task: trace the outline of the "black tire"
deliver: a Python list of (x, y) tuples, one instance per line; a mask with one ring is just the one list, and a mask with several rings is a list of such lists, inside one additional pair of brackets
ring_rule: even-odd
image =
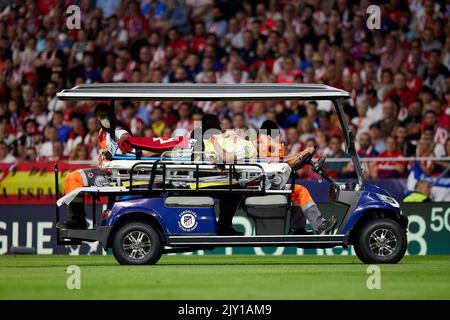
[[(357, 256), (363, 263), (370, 264), (396, 264), (402, 259), (405, 254), (407, 247), (407, 241), (406, 228), (402, 227), (399, 223), (392, 219), (386, 218), (380, 218), (367, 221), (356, 231), (358, 233), (355, 238), (354, 248)], [(378, 242), (377, 237), (381, 240), (386, 238), (386, 240)]]
[[(131, 221), (119, 227), (113, 238), (112, 248), (114, 256), (119, 263), (123, 265), (138, 265), (155, 264), (160, 259), (162, 252), (162, 242), (158, 232), (153, 226), (148, 223), (137, 221)], [(139, 241), (133, 242), (132, 239), (139, 240), (140, 235), (142, 238), (139, 245)]]

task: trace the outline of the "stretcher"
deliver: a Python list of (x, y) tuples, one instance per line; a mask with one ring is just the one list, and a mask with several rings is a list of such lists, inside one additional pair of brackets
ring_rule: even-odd
[[(176, 188), (218, 188), (230, 185), (238, 185), (243, 188), (253, 187), (264, 180), (264, 189), (282, 189), (288, 180), (292, 170), (288, 164), (280, 162), (267, 163), (267, 159), (258, 159), (240, 158), (236, 167), (235, 162), (230, 166), (214, 164), (209, 160), (197, 161), (191, 159), (218, 159), (213, 148), (208, 151), (194, 151), (189, 145), (186, 138), (182, 137), (153, 138), (131, 137), (125, 137), (123, 143), (130, 145), (128, 147), (134, 151), (131, 153), (110, 155), (109, 161), (101, 161), (101, 168), (106, 174), (107, 179), (101, 180), (99, 186), (126, 186), (132, 188), (137, 184), (159, 183)], [(142, 157), (143, 151), (150, 151), (156, 153), (160, 153), (160, 157)], [(234, 153), (241, 154), (239, 144), (233, 143)]]

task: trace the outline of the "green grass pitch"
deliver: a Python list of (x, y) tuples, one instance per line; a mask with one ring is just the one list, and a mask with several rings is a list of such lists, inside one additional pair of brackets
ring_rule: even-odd
[[(262, 256), (174, 255), (164, 256), (155, 266), (119, 266), (112, 256), (0, 256), (0, 299), (450, 299), (450, 256), (406, 256), (398, 265), (381, 265), (381, 289), (367, 290), (367, 265), (361, 264), (355, 256)], [(79, 265), (81, 272), (81, 290), (69, 290), (66, 286), (67, 277), (66, 268), (70, 265)]]

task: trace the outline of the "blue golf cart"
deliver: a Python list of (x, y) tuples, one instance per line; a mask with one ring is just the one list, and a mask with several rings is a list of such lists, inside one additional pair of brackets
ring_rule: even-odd
[[(225, 164), (219, 175), (210, 161), (192, 161), (190, 156), (146, 158), (140, 154), (112, 157), (104, 169), (110, 179), (109, 183), (80, 188), (62, 197), (57, 196), (56, 207), (56, 221), (60, 222), (60, 206), (69, 204), (77, 195), (91, 195), (94, 202), (93, 218), (94, 226), (90, 229), (57, 229), (58, 245), (79, 244), (83, 241), (99, 241), (105, 249), (111, 248), (116, 260), (122, 264), (155, 264), (164, 253), (210, 250), (219, 247), (276, 247), (325, 248), (354, 246), (355, 252), (362, 262), (372, 264), (400, 262), (406, 251), (408, 221), (399, 204), (388, 192), (376, 186), (365, 183), (361, 164), (356, 153), (353, 134), (346, 122), (342, 102), (351, 97), (348, 92), (325, 85), (313, 84), (248, 84), (230, 85), (208, 84), (92, 84), (78, 86), (57, 93), (60, 100), (108, 100), (110, 104), (110, 119), (113, 124), (116, 100), (151, 101), (207, 101), (224, 100), (228, 101), (257, 100), (329, 100), (335, 108), (343, 134), (347, 152), (350, 156), (355, 170), (356, 179), (351, 182), (336, 181), (324, 170), (324, 159), (314, 160), (312, 155), (303, 159), (302, 165), (307, 165), (329, 183), (329, 202), (345, 208), (345, 214), (331, 234), (289, 235), (289, 223), (293, 206), (290, 199), (296, 180), (295, 170), (289, 173), (289, 179), (280, 184), (282, 166), (275, 169), (262, 161)], [(215, 200), (225, 193), (242, 195), (242, 208), (255, 223), (255, 234), (250, 236), (219, 236), (217, 230)], [(102, 197), (107, 197), (108, 203), (100, 221), (96, 221), (95, 203)], [(203, 188), (204, 179), (217, 179), (222, 178), (221, 188)], [(257, 181), (252, 187), (242, 187), (241, 179)], [(58, 191), (58, 169), (55, 165), (55, 184)]]

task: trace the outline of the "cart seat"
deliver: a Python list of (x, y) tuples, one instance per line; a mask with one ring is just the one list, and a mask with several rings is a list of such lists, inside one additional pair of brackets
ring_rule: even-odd
[(255, 223), (255, 230), (256, 235), (285, 235), (287, 230), (288, 202), (288, 195), (266, 195), (264, 196), (256, 196), (245, 198), (245, 209), (249, 217), (253, 219)]
[(171, 207), (213, 207), (214, 205), (214, 199), (210, 197), (191, 197), (175, 196), (171, 196), (166, 198), (165, 197), (165, 202), (166, 206)]
[(265, 196), (259, 196), (247, 197), (245, 200), (245, 205), (248, 206), (258, 207), (259, 206), (286, 206), (288, 202), (287, 196), (283, 195), (267, 195)]

